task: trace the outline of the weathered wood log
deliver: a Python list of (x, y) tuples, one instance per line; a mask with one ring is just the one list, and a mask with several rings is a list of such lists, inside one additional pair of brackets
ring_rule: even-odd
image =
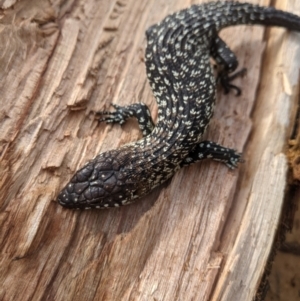
[[(117, 147), (142, 137), (134, 120), (121, 127), (98, 124), (93, 112), (108, 108), (111, 101), (122, 105), (142, 101), (149, 105), (156, 118), (156, 103), (147, 81), (143, 59), (145, 44), (145, 30), (168, 14), (188, 6), (190, 2), (184, 0), (170, 1), (157, 0), (149, 1), (118, 0), (113, 2), (100, 0), (56, 1), (2, 0), (1, 4), (0, 46), (0, 89), (1, 93), (0, 128), (1, 177), (0, 300), (215, 300), (229, 301), (252, 300), (256, 293), (270, 252), (280, 215), (286, 183), (287, 161), (285, 155), (289, 130), (292, 125), (299, 90), (300, 36), (282, 29), (244, 26), (224, 30), (222, 36), (236, 53), (241, 65), (248, 68), (247, 76), (235, 82), (243, 88), (243, 96), (225, 95), (219, 90), (215, 114), (206, 135), (209, 139), (243, 151), (245, 162), (236, 171), (231, 171), (221, 164), (208, 161), (180, 170), (170, 181), (146, 197), (129, 206), (105, 211), (72, 211), (61, 208), (55, 201), (57, 195), (76, 169), (101, 151)], [(284, 0), (277, 7), (300, 15), (300, 3)], [(268, 6), (271, 1), (253, 1)]]

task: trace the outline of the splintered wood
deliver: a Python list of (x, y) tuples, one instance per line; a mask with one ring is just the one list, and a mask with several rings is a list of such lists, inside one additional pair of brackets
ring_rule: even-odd
[[(232, 93), (225, 95), (219, 90), (215, 114), (205, 138), (242, 151), (245, 162), (235, 171), (228, 170), (223, 164), (207, 161), (182, 169), (167, 183), (146, 197), (129, 206), (105, 211), (73, 211), (64, 209), (56, 203), (56, 195), (78, 168), (101, 151), (111, 149), (140, 138), (141, 134), (135, 121), (130, 121), (123, 126), (98, 124), (93, 112), (109, 108), (111, 102), (123, 105), (143, 101), (150, 107), (153, 117), (157, 117), (156, 104), (147, 80), (143, 58), (146, 41), (144, 32), (149, 26), (161, 20), (170, 13), (191, 5), (190, 1), (78, 0), (57, 1), (35, 0), (12, 1), (2, 0), (0, 4), (0, 80), (1, 101), (0, 118), (1, 189), (0, 236), (0, 300), (129, 300), (171, 300), (250, 301), (256, 295), (268, 258), (279, 221), (286, 183), (287, 162), (285, 153), (297, 101), (300, 59), (300, 35), (283, 29), (243, 26), (228, 28), (222, 32), (222, 37), (236, 53), (241, 66), (248, 67), (247, 75), (234, 81), (244, 92), (239, 98)], [(277, 7), (300, 15), (300, 2), (295, 0), (279, 2)], [(269, 6), (271, 1), (249, 1)]]

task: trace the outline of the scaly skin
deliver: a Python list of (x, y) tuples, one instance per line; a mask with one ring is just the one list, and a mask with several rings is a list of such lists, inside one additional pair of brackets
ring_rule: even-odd
[(238, 152), (209, 141), (201, 141), (202, 137), (213, 114), (216, 94), (216, 82), (209, 59), (211, 55), (220, 67), (219, 80), (226, 92), (233, 88), (240, 94), (240, 89), (229, 82), (237, 76), (231, 73), (237, 68), (238, 63), (236, 57), (218, 36), (218, 32), (224, 27), (241, 24), (256, 24), (280, 26), (293, 30), (300, 31), (300, 17), (278, 10), (245, 3), (229, 2), (211, 2), (206, 4), (196, 5), (168, 16), (161, 22), (147, 29), (147, 45), (145, 59), (148, 79), (158, 104), (158, 121), (155, 127), (147, 107), (143, 104), (134, 104), (127, 107), (115, 106), (116, 112), (98, 112), (104, 116), (100, 121), (123, 124), (128, 117), (137, 117), (145, 138), (117, 149), (101, 153), (79, 170), (58, 196), (58, 202), (65, 207), (82, 209), (116, 207), (128, 204), (146, 194), (155, 187), (168, 179), (180, 168), (206, 158), (222, 161), (230, 168), (235, 168), (241, 160)]

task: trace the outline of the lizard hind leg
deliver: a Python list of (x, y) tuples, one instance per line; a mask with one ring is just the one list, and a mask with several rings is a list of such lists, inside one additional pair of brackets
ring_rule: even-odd
[(234, 73), (233, 72), (237, 69), (238, 65), (238, 61), (236, 56), (234, 53), (226, 44), (221, 38), (217, 36), (212, 42), (210, 54), (214, 59), (218, 65), (219, 71), (217, 80), (222, 86), (226, 95), (231, 89), (235, 90), (237, 96), (241, 95), (241, 89), (237, 86), (230, 83), (235, 79), (240, 76), (244, 76), (246, 73), (246, 68), (242, 68), (242, 69)]

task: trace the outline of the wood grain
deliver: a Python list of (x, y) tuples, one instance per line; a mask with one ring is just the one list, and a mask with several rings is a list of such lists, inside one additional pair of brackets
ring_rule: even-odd
[[(219, 91), (216, 112), (205, 137), (242, 151), (246, 162), (237, 170), (231, 171), (221, 164), (207, 161), (181, 170), (167, 183), (146, 197), (127, 207), (102, 211), (70, 211), (62, 208), (55, 201), (57, 195), (75, 170), (98, 153), (138, 139), (141, 135), (134, 120), (121, 127), (99, 124), (95, 119), (93, 111), (109, 108), (109, 102), (123, 105), (143, 100), (148, 105), (156, 119), (156, 104), (146, 78), (143, 56), (146, 41), (144, 33), (147, 27), (174, 11), (191, 5), (191, 1), (181, 0), (119, 0), (115, 1), (91, 0), (44, 1), (30, 0), (17, 1), (1, 0), (0, 5), (0, 86), (2, 106), (0, 110), (0, 209), (0, 300), (218, 300), (229, 301), (252, 300), (255, 295), (268, 258), (279, 221), (286, 183), (287, 160), (284, 155), (289, 131), (292, 126), (299, 88), (300, 35), (283, 30), (241, 26), (224, 30), (222, 36), (237, 54), (241, 65), (248, 68), (247, 76), (235, 82), (243, 88), (243, 95), (238, 98), (231, 94), (225, 96)], [(280, 8), (300, 15), (300, 4), (295, 0), (280, 1)], [(270, 1), (253, 1), (268, 6)]]

